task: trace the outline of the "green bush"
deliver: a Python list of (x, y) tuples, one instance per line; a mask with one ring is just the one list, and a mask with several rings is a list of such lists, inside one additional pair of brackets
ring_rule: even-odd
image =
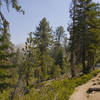
[[(69, 98), (72, 94), (74, 91), (74, 90), (76, 87), (85, 83), (95, 76), (98, 75), (96, 74), (100, 72), (100, 71), (96, 71), (98, 70), (95, 71), (90, 73), (86, 75), (84, 75), (80, 77), (71, 79), (65, 79), (56, 81), (58, 80), (55, 80), (48, 84), (48, 81), (44, 82), (42, 86), (39, 87), (39, 84), (38, 87), (35, 87), (31, 89), (29, 94), (27, 94), (22, 98), (18, 99), (17, 96), (15, 100), (55, 100), (53, 99), (58, 100), (69, 100)], [(5, 99), (0, 99), (1, 100), (7, 100)], [(6, 95), (5, 93), (2, 95)]]

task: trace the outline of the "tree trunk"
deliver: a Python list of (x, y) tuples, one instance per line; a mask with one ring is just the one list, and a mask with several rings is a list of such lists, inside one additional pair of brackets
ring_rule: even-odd
[(18, 88), (22, 80), (22, 76), (20, 75), (18, 79), (18, 81), (15, 87), (13, 93), (12, 91), (10, 100), (14, 100), (14, 96), (15, 96), (17, 92), (17, 88)]
[(95, 70), (94, 58), (94, 54), (93, 56), (92, 61), (92, 70)]
[(83, 68), (82, 72), (85, 73), (86, 73), (86, 69), (85, 60), (85, 50), (83, 48), (82, 59), (82, 68)]
[(72, 50), (71, 55), (70, 63), (71, 65), (71, 73), (72, 77), (75, 77), (75, 69), (74, 56), (74, 52)]
[(27, 79), (26, 81), (26, 85), (29, 86), (29, 83)]
[(75, 24), (75, 20), (76, 10), (76, 0), (72, 0), (74, 6), (73, 7), (73, 26), (72, 39), (72, 48), (73, 50), (71, 52), (71, 57), (70, 61), (71, 67), (71, 73), (72, 77), (75, 77), (75, 68), (74, 57), (75, 53), (74, 55), (74, 48), (75, 50), (74, 46), (74, 42), (75, 36), (74, 37), (75, 32), (74, 34), (75, 30), (74, 29)]

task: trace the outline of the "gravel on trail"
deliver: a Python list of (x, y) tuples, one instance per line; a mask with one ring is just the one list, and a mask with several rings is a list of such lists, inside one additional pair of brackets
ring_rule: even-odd
[(98, 75), (89, 81), (85, 84), (78, 87), (77, 87), (72, 95), (69, 100), (100, 100), (100, 74), (98, 74)]

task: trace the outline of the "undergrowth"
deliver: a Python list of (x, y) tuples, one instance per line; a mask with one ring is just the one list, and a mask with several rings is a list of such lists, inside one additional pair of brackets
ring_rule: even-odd
[[(38, 84), (38, 87), (35, 87), (30, 90), (30, 92), (23, 97), (21, 98), (17, 96), (16, 95), (15, 100), (69, 100), (69, 98), (72, 94), (73, 93), (75, 88), (78, 86), (83, 84), (87, 82), (92, 78), (98, 74), (99, 72), (100, 74), (100, 71), (96, 70), (97, 71), (94, 71), (86, 75), (81, 76), (81, 77), (70, 79), (57, 80), (59, 81), (55, 80), (54, 80), (49, 84), (46, 83), (48, 83), (48, 81), (43, 84), (43, 86), (39, 86)], [(7, 90), (3, 91), (4, 92), (0, 94), (0, 100), (9, 100), (9, 98), (11, 90), (7, 91), (9, 90), (5, 91)], [(47, 84), (48, 85), (44, 85), (46, 84)]]

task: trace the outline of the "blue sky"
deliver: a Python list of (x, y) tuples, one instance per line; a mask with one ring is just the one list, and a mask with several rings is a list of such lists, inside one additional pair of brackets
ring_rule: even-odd
[[(7, 18), (10, 23), (10, 27), (11, 39), (14, 44), (24, 43), (25, 42), (29, 32), (31, 32), (35, 31), (36, 26), (38, 26), (40, 20), (44, 17), (46, 17), (50, 24), (53, 28), (54, 30), (57, 26), (61, 25), (64, 26), (66, 32), (68, 35), (67, 28), (70, 18), (69, 20), (69, 9), (71, 1), (72, 0), (20, 0), (19, 4), (23, 6), (22, 7), (25, 11), (25, 15), (24, 15), (17, 13), (14, 9), (10, 9), (10, 11), (8, 14), (7, 9), (4, 8), (6, 7), (2, 7), (5, 17)], [(100, 0), (96, 0), (94, 1), (98, 1)]]

